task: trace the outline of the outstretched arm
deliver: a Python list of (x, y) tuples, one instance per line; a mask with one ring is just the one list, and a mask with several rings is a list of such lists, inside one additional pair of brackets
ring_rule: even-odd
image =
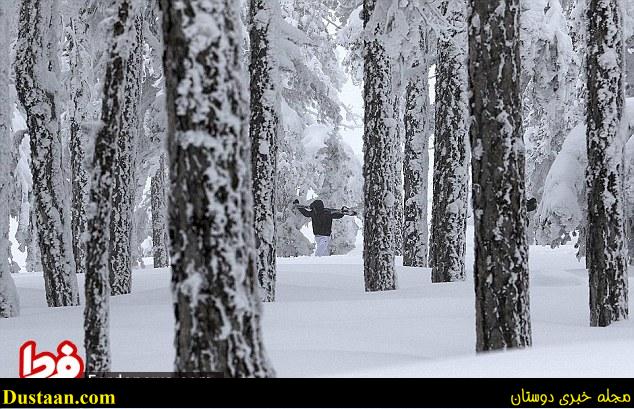
[(299, 200), (296, 199), (293, 203), (295, 207), (303, 216), (307, 217), (311, 217), (312, 215), (312, 213), (308, 206), (303, 206), (299, 204)]
[(296, 205), (296, 209), (304, 216), (307, 217), (311, 217), (312, 215), (312, 211), (302, 206)]

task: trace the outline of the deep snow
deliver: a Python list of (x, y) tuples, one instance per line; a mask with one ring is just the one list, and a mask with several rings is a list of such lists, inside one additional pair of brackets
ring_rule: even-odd
[[(369, 294), (364, 292), (360, 245), (350, 255), (323, 258), (305, 257), (278, 260), (278, 301), (264, 306), (264, 334), (267, 348), (279, 376), (460, 376), (465, 377), (498, 376), (561, 376), (632, 377), (634, 373), (634, 320), (617, 323), (607, 328), (589, 328), (587, 278), (583, 264), (577, 261), (573, 246), (564, 246), (557, 249), (534, 246), (530, 248), (531, 288), (531, 309), (534, 347), (529, 350), (475, 355), (474, 293), (470, 270), (466, 283), (431, 284), (429, 269), (398, 267), (399, 290)], [(112, 298), (111, 332), (113, 351), (113, 371), (170, 371), (174, 354), (172, 346), (173, 322), (168, 269), (147, 269), (133, 272), (133, 294)], [(46, 308), (41, 273), (21, 273), (14, 276), (21, 297), (22, 311), (19, 318), (0, 320), (0, 376), (13, 377), (18, 375), (18, 347), (31, 338), (38, 342), (38, 350), (53, 350), (60, 340), (69, 339), (82, 346), (82, 307)], [(470, 269), (474, 258), (469, 247), (467, 264)]]

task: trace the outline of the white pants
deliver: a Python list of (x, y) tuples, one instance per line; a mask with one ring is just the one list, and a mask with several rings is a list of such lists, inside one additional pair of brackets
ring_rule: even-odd
[(317, 235), (315, 236), (316, 244), (315, 256), (319, 257), (324, 256), (330, 256), (329, 248), (330, 238), (329, 236), (323, 236)]

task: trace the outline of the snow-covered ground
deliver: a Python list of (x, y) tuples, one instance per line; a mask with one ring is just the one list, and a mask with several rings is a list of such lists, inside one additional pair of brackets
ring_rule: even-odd
[[(476, 355), (474, 351), (475, 340), (473, 283), (471, 279), (463, 283), (431, 284), (429, 269), (398, 267), (399, 290), (369, 294), (364, 292), (361, 253), (359, 247), (350, 255), (325, 258), (305, 257), (279, 260), (278, 301), (264, 306), (264, 332), (267, 348), (279, 376), (454, 376), (469, 377), (492, 376), (597, 376), (634, 377), (634, 320), (617, 323), (607, 328), (590, 328), (588, 324), (588, 294), (586, 273), (583, 264), (576, 261), (574, 248), (567, 246), (556, 249), (533, 246), (530, 255), (531, 279), (531, 309), (534, 346), (530, 350)], [(113, 350), (113, 371), (170, 371), (173, 358), (173, 319), (168, 269), (135, 270), (132, 295), (112, 298), (111, 334)], [(67, 338), (82, 345), (82, 307), (50, 309), (46, 307), (41, 273), (22, 273), (14, 276), (21, 297), (22, 311), (20, 318), (0, 320), (0, 378), (17, 376), (18, 347), (26, 340), (35, 339), (41, 349), (53, 350), (59, 341)], [(470, 250), (467, 262), (470, 269), (474, 258)]]

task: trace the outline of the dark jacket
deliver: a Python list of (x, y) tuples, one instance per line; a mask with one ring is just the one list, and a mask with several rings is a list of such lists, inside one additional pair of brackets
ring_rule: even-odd
[(298, 209), (302, 215), (312, 218), (312, 227), (314, 235), (325, 236), (330, 236), (332, 231), (332, 219), (340, 219), (344, 217), (344, 213), (338, 210), (332, 209), (325, 209), (322, 200), (316, 200), (310, 204), (310, 210), (303, 207), (298, 207)]

